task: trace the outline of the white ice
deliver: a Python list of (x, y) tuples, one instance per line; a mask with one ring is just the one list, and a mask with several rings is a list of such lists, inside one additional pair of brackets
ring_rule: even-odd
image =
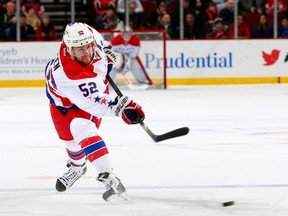
[[(146, 113), (146, 123), (154, 133), (159, 134), (181, 127), (187, 126), (191, 129), (189, 135), (157, 143), (154, 142), (139, 125), (128, 126), (119, 118), (105, 118), (102, 123), (100, 132), (110, 151), (111, 160), (115, 171), (126, 187), (132, 202), (120, 205), (112, 205), (102, 200), (103, 186), (94, 180), (97, 174), (90, 164), (87, 174), (65, 193), (57, 193), (54, 188), (57, 177), (66, 171), (65, 163), (67, 159), (65, 149), (55, 132), (49, 114), (49, 110), (44, 88), (0, 88), (0, 216), (7, 216), (131, 216), (251, 216), (288, 216), (288, 85), (246, 85), (171, 87), (166, 90), (157, 90), (135, 91), (123, 90), (123, 92), (142, 105)], [(221, 203), (234, 200), (235, 205), (223, 208)]]

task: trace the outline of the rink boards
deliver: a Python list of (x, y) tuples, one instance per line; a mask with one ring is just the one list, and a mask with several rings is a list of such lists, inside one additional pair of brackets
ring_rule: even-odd
[[(276, 39), (276, 40), (197, 40), (167, 41), (166, 46), (166, 54), (167, 84), (172, 85), (217, 84), (246, 84), (269, 83), (288, 83), (287, 71), (288, 51), (283, 45), (287, 40)], [(44, 79), (45, 75), (44, 72), (45, 66), (49, 60), (55, 57), (60, 42), (4, 42), (0, 44), (0, 87), (18, 87), (41, 86), (45, 85)], [(162, 79), (164, 75), (163, 70), (164, 65), (162, 41), (142, 41), (140, 53), (139, 55), (142, 61), (144, 66), (151, 77), (155, 79)]]

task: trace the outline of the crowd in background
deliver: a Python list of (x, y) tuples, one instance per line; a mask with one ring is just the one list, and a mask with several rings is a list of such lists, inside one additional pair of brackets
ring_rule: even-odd
[[(184, 26), (184, 39), (223, 39), (234, 38), (234, 0), (183, 0)], [(165, 29), (169, 39), (178, 39), (180, 35), (180, 15), (179, 9), (180, 5), (178, 0), (160, 1), (162, 0), (130, 0), (128, 5), (129, 11), (129, 24), (132, 29)], [(273, 38), (273, 8), (274, 0), (238, 0), (238, 14), (237, 18), (238, 24), (238, 38)], [(93, 0), (93, 4), (95, 11), (95, 21), (94, 26), (98, 29), (114, 29), (120, 28), (125, 19), (124, 8), (124, 0)], [(278, 38), (288, 38), (288, 21), (286, 17), (288, 13), (288, 5), (286, 0), (278, 0), (278, 15), (279, 21)]]
[[(184, 26), (184, 39), (225, 39), (234, 38), (234, 0), (183, 0)], [(180, 33), (180, 27), (179, 0), (129, 0), (128, 6), (129, 14), (129, 26), (133, 29), (162, 29), (166, 30), (168, 39), (179, 39)], [(238, 0), (238, 14), (237, 18), (238, 26), (238, 38), (273, 38), (273, 8), (274, 0)], [(49, 16), (45, 15), (45, 9), (39, 0), (21, 0), (21, 7), (20, 23), (21, 29), (21, 40), (56, 40), (56, 29), (50, 21)], [(116, 30), (123, 29), (125, 21), (125, 0), (88, 0), (88, 4), (93, 7), (89, 15), (91, 20), (89, 24), (99, 30)], [(16, 40), (16, 21), (15, 17), (16, 9), (16, 5), (15, 0), (9, 1), (0, 0), (0, 40)], [(288, 0), (278, 0), (278, 38), (288, 38)]]
[[(45, 14), (45, 8), (39, 0), (22, 0), (21, 3), (21, 11), (19, 19), (20, 26), (21, 40), (26, 41), (37, 40), (41, 41), (48, 40), (56, 40), (56, 30), (53, 24), (51, 24), (49, 16)], [(0, 0), (0, 41), (15, 41), (17, 36), (16, 13), (16, 1), (8, 1)]]

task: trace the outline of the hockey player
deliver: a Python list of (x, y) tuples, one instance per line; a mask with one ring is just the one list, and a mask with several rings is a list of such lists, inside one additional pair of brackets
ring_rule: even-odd
[(139, 57), (138, 56), (140, 49), (140, 40), (135, 34), (134, 36), (130, 27), (126, 26), (124, 30), (119, 34), (112, 38), (110, 42), (112, 46), (112, 50), (116, 52), (118, 56), (116, 65), (112, 70), (110, 74), (112, 79), (114, 79), (118, 73), (122, 73), (122, 74), (126, 80), (126, 84), (129, 84), (125, 75), (128, 71), (132, 72), (138, 84), (147, 84), (151, 85), (152, 82), (143, 66)]
[(113, 98), (109, 95), (108, 84), (106, 76), (115, 60), (115, 56), (111, 50), (105, 48), (105, 42), (100, 34), (94, 29), (83, 23), (74, 23), (66, 26), (65, 32), (56, 58), (48, 63), (45, 70), (46, 76), (46, 88), (47, 96), (50, 101), (50, 112), (56, 130), (60, 139), (64, 141), (67, 151), (69, 159), (67, 163), (68, 171), (56, 180), (56, 190), (62, 192), (71, 187), (86, 171), (86, 160), (88, 160), (96, 170), (98, 174), (97, 180), (104, 183), (106, 190), (102, 196), (105, 201), (112, 202), (122, 202), (128, 200), (125, 188), (118, 177), (115, 174), (109, 161), (109, 155), (106, 144), (100, 136), (98, 131), (101, 123), (101, 118), (105, 116), (121, 116), (127, 124), (136, 124), (143, 120), (145, 115), (140, 106), (126, 96)]

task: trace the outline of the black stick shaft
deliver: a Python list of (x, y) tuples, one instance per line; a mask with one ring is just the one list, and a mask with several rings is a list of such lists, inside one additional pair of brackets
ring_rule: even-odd
[[(141, 126), (146, 132), (155, 142), (159, 142), (164, 140), (173, 138), (185, 135), (189, 133), (189, 128), (187, 127), (180, 128), (166, 133), (161, 135), (155, 135), (142, 120), (140, 123)], [(108, 73), (107, 76), (106, 76), (110, 84), (116, 93), (119, 97), (123, 96), (122, 92), (120, 90), (113, 80)]]
[(123, 96), (122, 92), (120, 90), (113, 80), (108, 73), (106, 77), (107, 78), (110, 84), (116, 93), (119, 97)]
[[(107, 76), (106, 76), (110, 84), (116, 93), (119, 97), (123, 96), (122, 92), (120, 90), (113, 80), (108, 73)], [(144, 130), (148, 133), (153, 140), (156, 141), (156, 135), (152, 133), (152, 132), (144, 122), (142, 122), (144, 121), (140, 122), (140, 124)]]

